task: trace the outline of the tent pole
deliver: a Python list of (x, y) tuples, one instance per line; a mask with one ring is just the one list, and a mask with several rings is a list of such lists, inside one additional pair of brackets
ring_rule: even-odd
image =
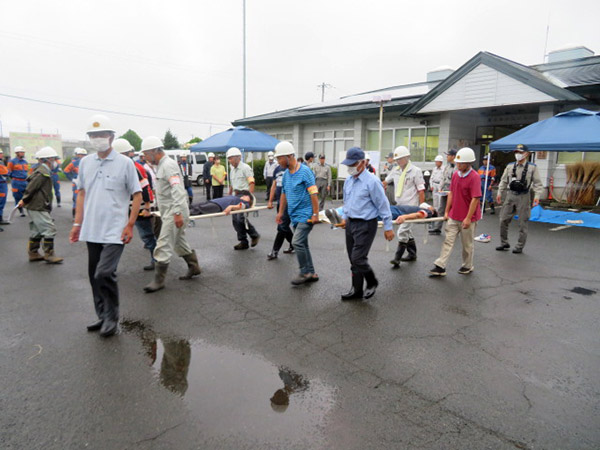
[(488, 153), (487, 164), (485, 176), (484, 186), (484, 190), (482, 193), (483, 198), (482, 207), (482, 215), (485, 211), (486, 194), (487, 190), (488, 184), (488, 179), (489, 169), (491, 157), (491, 149)]

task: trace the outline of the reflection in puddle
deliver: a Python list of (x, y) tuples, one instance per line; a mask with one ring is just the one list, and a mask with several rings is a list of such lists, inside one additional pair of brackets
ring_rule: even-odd
[(326, 415), (335, 402), (333, 389), (318, 380), (309, 380), (285, 367), (278, 367), (258, 356), (244, 353), (224, 347), (220, 347), (201, 341), (191, 342), (183, 339), (160, 336), (139, 322), (124, 322), (123, 328), (140, 336), (142, 343), (161, 384), (171, 391), (181, 396), (188, 407), (198, 418), (203, 429), (212, 434), (249, 438), (255, 443), (276, 443), (315, 444)]

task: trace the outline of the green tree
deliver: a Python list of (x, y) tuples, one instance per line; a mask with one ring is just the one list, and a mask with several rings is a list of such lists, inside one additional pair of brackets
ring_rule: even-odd
[(179, 149), (180, 145), (178, 141), (176, 136), (172, 134), (170, 130), (167, 130), (164, 137), (163, 141), (165, 150), (166, 149)]
[(191, 144), (195, 144), (203, 141), (202, 140), (202, 139), (198, 137), (196, 137), (192, 138), (189, 142), (188, 140), (188, 144), (193, 145)]
[(126, 133), (119, 137), (125, 139), (134, 147), (137, 152), (141, 149), (141, 144), (142, 140), (140, 136), (134, 131), (130, 129), (129, 129)]

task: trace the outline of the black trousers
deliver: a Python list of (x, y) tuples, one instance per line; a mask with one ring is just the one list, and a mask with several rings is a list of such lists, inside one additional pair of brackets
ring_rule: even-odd
[(222, 212), (221, 207), (217, 204), (210, 201), (198, 203), (193, 203), (190, 207), (190, 215), (194, 216), (197, 215), (209, 214)]
[(212, 184), (211, 180), (205, 180), (205, 185), (206, 199), (207, 201), (211, 200), (211, 194)]
[(349, 218), (346, 223), (346, 246), (352, 272), (363, 274), (373, 271), (368, 261), (368, 254), (375, 238), (377, 230), (377, 219), (366, 220), (360, 219), (351, 219)]
[[(248, 214), (231, 214), (232, 220), (232, 224), (237, 234), (238, 241), (248, 243), (248, 234), (252, 239), (256, 238), (260, 235), (255, 228), (250, 222), (247, 218)], [(240, 195), (241, 191), (235, 190), (234, 193), (236, 195)]]
[(213, 193), (213, 199), (215, 199), (223, 197), (223, 191), (224, 187), (223, 185), (217, 186), (212, 185)]
[(274, 180), (274, 178), (272, 177), (267, 177), (266, 179), (265, 177), (266, 187), (266, 201), (268, 201), (269, 200), (272, 184)]
[(93, 295), (95, 310), (99, 319), (104, 320), (111, 320), (118, 321), (119, 315), (119, 295), (116, 272), (119, 261), (124, 249), (124, 245), (120, 244), (104, 244), (87, 242), (88, 254), (88, 273)]

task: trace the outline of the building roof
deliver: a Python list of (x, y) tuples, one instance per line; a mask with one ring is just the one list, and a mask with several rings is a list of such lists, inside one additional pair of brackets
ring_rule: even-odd
[(481, 64), (483, 64), (546, 94), (558, 101), (586, 101), (586, 99), (577, 93), (583, 87), (600, 84), (600, 56), (595, 56), (567, 61), (530, 66), (526, 66), (488, 52), (480, 52), (445, 79), (440, 81), (407, 84), (356, 94), (325, 102), (288, 109), (236, 120), (233, 125), (253, 125), (323, 118), (340, 118), (377, 113), (379, 106), (372, 101), (375, 95), (387, 94), (391, 96), (391, 101), (384, 103), (386, 111), (398, 111), (403, 115), (417, 115), (421, 109)]

